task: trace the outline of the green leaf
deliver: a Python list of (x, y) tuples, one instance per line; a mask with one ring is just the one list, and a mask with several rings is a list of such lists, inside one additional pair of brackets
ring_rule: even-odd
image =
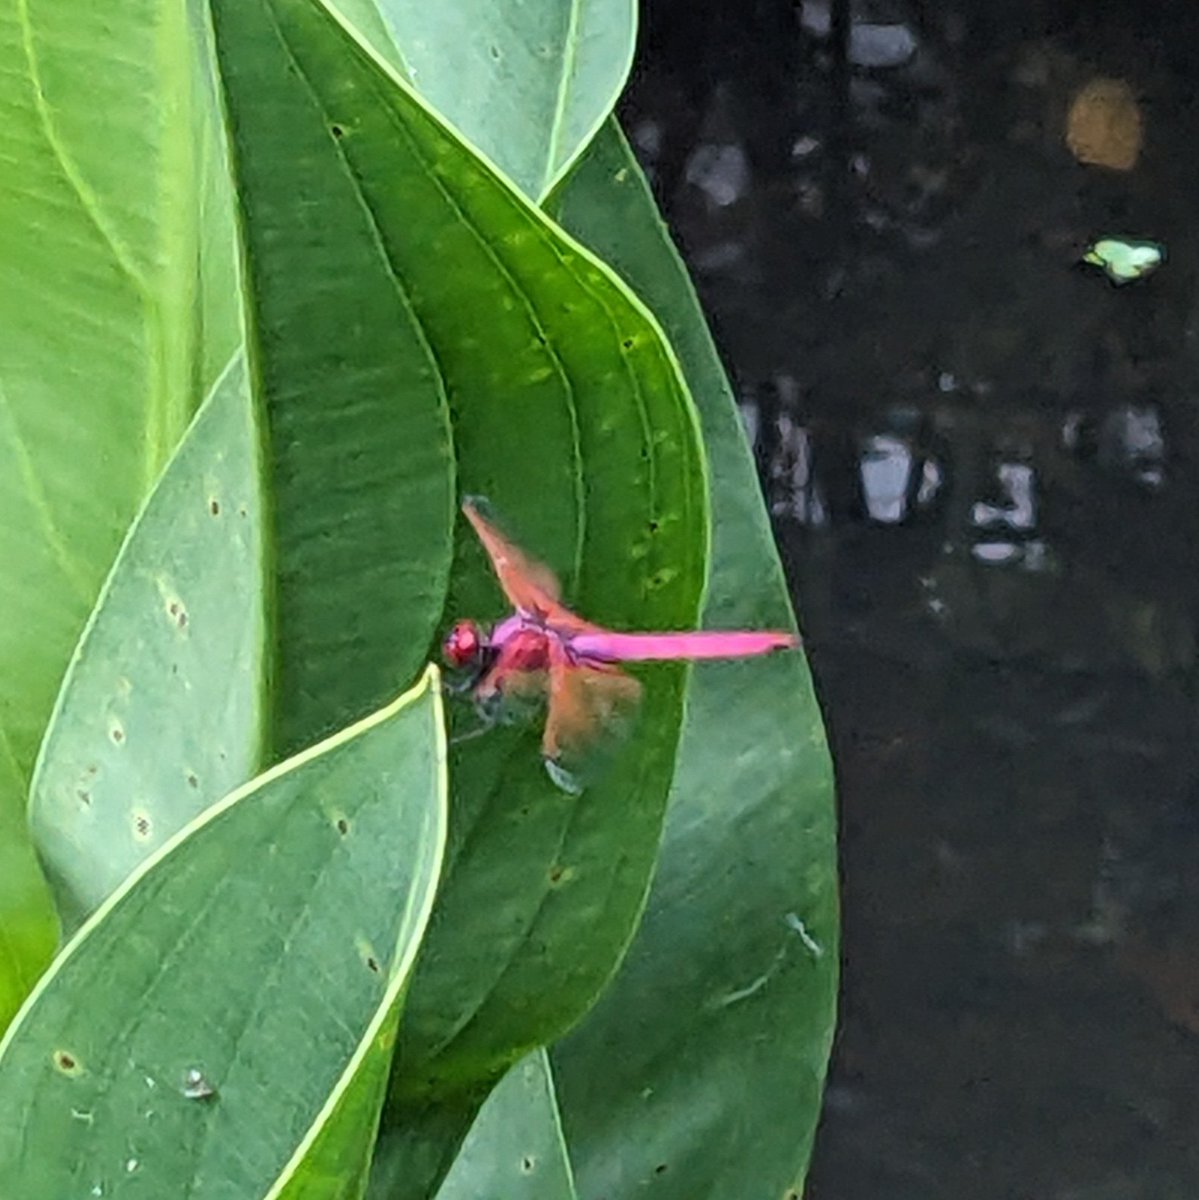
[(73, 929), (143, 860), (195, 816), (256, 773), (263, 758), (261, 722), (264, 644), (262, 518), (256, 443), (243, 360), (237, 356), (201, 410), (126, 539), (69, 668), (40, 754), (31, 790), (30, 819), (64, 924)]
[(431, 668), (416, 688), (371, 717), (267, 773), (214, 806), (138, 869), (86, 924), (41, 982), (0, 1047), (0, 1178), (25, 1200), (72, 1195), (261, 1196), (300, 1167), (331, 1121), (343, 1136), (351, 1131), (337, 1120), (338, 1105), (397, 1002), (430, 910), (444, 846), (446, 776), (438, 676)]
[[(421, 668), (442, 609), (451, 558), (454, 503), (449, 421), (441, 371), (411, 291), (413, 285), (361, 180), (353, 153), (372, 117), (353, 84), (328, 73), (344, 52), (326, 17), (305, 3), (278, 6), (318, 24), (317, 35), (295, 61), (280, 18), (264, 0), (211, 3), (241, 214), (251, 384), (264, 428), (264, 463), (273, 582), (272, 742), (280, 753), (288, 753), (371, 709)], [(433, 271), (444, 267), (429, 257), (419, 204), (408, 208), (400, 180), (378, 177), (372, 184), (388, 191), (390, 208), (404, 213), (402, 231)], [(325, 95), (310, 85), (328, 75)]]
[(6, 566), (0, 585), (0, 1025), (4, 1024), (54, 946), (54, 922), (22, 828), (24, 797), (37, 746), (64, 666), (127, 524), (213, 378), (210, 370), (227, 362), (237, 336), (233, 296), (221, 283), (230, 277), (229, 211), (213, 188), (202, 194), (196, 180), (219, 178), (215, 139), (192, 139), (214, 119), (203, 73), (196, 57), (186, 7), (175, 0), (127, 0), (97, 7), (22, 0), (0, 11), (0, 149), (8, 180), (0, 196), (0, 556)]
[[(629, 74), (635, 45), (637, 12), (635, 0), (551, 0), (536, 4), (514, 3), (510, 0), (463, 0), (434, 4), (410, 0), (341, 0), (338, 6), (388, 61), (393, 61), (415, 89), (530, 198), (540, 201), (568, 171), (612, 110)], [(390, 38), (381, 37), (376, 12), (381, 16)]]
[(559, 1125), (551, 1071), (545, 1050), (537, 1050), (511, 1068), (483, 1106), (451, 1170), (437, 1194), (437, 1200), (475, 1200), (497, 1196), (507, 1200), (575, 1200), (576, 1194)]
[[(832, 771), (812, 681), (800, 654), (696, 666), (688, 696), (688, 711), (658, 869), (646, 914), (621, 971), (584, 1023), (552, 1055), (569, 1149), (582, 1194), (772, 1200), (800, 1186), (814, 1132), (834, 1020), (838, 954)], [(703, 622), (706, 627), (770, 627), (790, 620), (787, 594), (736, 406), (683, 267), (655, 210), (647, 185), (615, 123), (611, 122), (562, 191), (555, 207), (565, 225), (613, 263), (653, 305), (673, 338), (698, 401), (712, 473), (713, 545)]]
[[(374, 618), (381, 592), (369, 586), (357, 601), (332, 563), (286, 570), (289, 544), (319, 552), (291, 514), (329, 491), (297, 435), (309, 425), (292, 411), (330, 410), (360, 376), (339, 364), (376, 361), (405, 335), (404, 317), (424, 341), (435, 376), (373, 382), (360, 398), (372, 431), (401, 397), (411, 406), (438, 381), (449, 399), (460, 489), (488, 495), (529, 550), (562, 571), (568, 598), (594, 619), (628, 628), (692, 626), (705, 572), (706, 502), (697, 423), (673, 356), (651, 316), (612, 275), (486, 168), (356, 36), (314, 0), (213, 0), (214, 25), (240, 184), (249, 287), (256, 315), (252, 359), (270, 430), (280, 553), (279, 695), (287, 744), (362, 700), (344, 692), (364, 661), (394, 663), (393, 633)], [(500, 730), (455, 748), (452, 859), (401, 1026), (387, 1130), (435, 1128), (427, 1160), (441, 1162), (436, 1140), (466, 1121), (488, 1087), (524, 1052), (566, 1029), (589, 1005), (618, 962), (637, 920), (652, 870), (682, 712), (682, 670), (647, 668), (644, 715), (628, 748), (605, 778), (578, 798), (555, 789), (540, 766), (536, 730)], [(341, 616), (341, 625), (362, 630), (353, 665), (325, 688), (304, 687), (301, 615), (288, 612), (290, 579), (369, 612), (372, 624)], [(446, 616), (500, 617), (504, 606), (482, 551), (462, 521)], [(404, 522), (369, 543), (374, 562), (421, 565), (431, 553), (401, 539), (426, 536), (403, 506)], [(349, 312), (371, 330), (343, 346), (328, 326)], [(361, 423), (343, 436), (356, 447), (368, 433)]]

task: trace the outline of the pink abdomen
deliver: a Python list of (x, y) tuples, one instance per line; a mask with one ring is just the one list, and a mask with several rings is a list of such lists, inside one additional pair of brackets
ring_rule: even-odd
[(737, 658), (760, 655), (797, 646), (800, 640), (791, 633), (779, 631), (702, 631), (669, 633), (625, 633), (603, 632), (579, 634), (569, 639), (570, 646), (579, 656), (606, 661), (618, 661)]

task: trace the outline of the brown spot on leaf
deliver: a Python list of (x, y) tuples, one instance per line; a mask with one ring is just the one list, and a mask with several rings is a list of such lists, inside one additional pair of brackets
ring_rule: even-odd
[(53, 1055), (55, 1067), (64, 1074), (77, 1075), (81, 1073), (81, 1067), (77, 1058), (68, 1051), (61, 1049), (56, 1049)]

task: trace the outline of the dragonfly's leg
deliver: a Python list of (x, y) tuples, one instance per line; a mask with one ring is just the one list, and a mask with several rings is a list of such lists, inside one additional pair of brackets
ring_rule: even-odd
[(452, 746), (472, 740), (492, 731), (496, 724), (491, 721), (481, 721), (472, 729), (467, 732), (449, 738), (447, 744)]
[(497, 725), (497, 716), (493, 708), (476, 704), (475, 711), (478, 720), (475, 726), (467, 732), (456, 735), (447, 740), (449, 745), (454, 745), (471, 740), (489, 732)]
[(460, 696), (470, 691), (474, 687), (478, 676), (474, 673), (468, 673), (458, 677), (443, 677), (442, 689), (449, 696)]

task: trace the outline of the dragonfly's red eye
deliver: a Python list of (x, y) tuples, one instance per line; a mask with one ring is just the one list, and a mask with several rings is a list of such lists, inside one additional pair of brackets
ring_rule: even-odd
[(454, 625), (445, 641), (443, 650), (446, 661), (452, 666), (459, 668), (470, 665), (478, 660), (482, 650), (482, 639), (477, 625), (471, 621), (460, 621)]

